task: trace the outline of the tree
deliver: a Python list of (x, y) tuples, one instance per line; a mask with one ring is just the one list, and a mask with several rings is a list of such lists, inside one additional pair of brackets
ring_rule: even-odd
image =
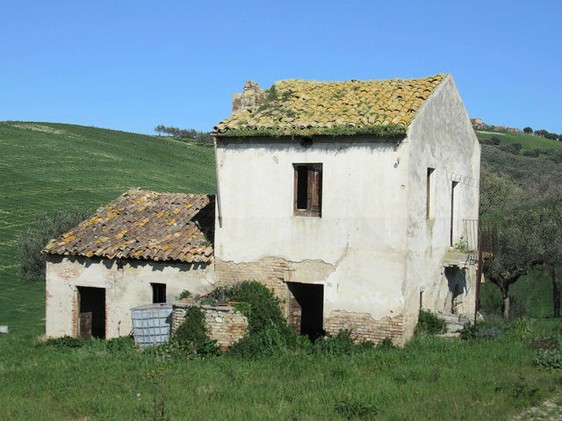
[(527, 134), (531, 134), (533, 133), (533, 129), (530, 127), (525, 127), (523, 130), (524, 133)]
[(57, 210), (53, 213), (41, 212), (36, 214), (34, 224), (18, 237), (17, 246), (20, 263), (19, 273), (23, 280), (31, 281), (45, 279), (45, 274), (46, 256), (40, 252), (46, 246), (48, 241), (61, 235), (77, 225), (91, 215), (92, 211), (76, 207), (69, 210)]
[(502, 311), (504, 320), (509, 320), (510, 315), (511, 297), (509, 293), (510, 286), (519, 280), (521, 276), (526, 274), (533, 265), (538, 263), (540, 255), (540, 244), (535, 231), (535, 227), (532, 223), (532, 210), (522, 207), (497, 216), (497, 220), (493, 223), (489, 224), (487, 229), (482, 229), (483, 267), (483, 274), (500, 289), (502, 297)]
[(558, 269), (562, 264), (562, 187), (557, 184), (548, 183), (546, 181), (534, 187), (531, 194), (536, 198), (532, 204), (533, 220), (529, 221), (535, 228), (535, 232), (538, 237), (539, 245), (538, 251), (539, 255), (538, 260), (544, 267), (552, 283), (553, 314), (555, 318), (561, 316), (561, 289), (560, 282), (558, 278)]

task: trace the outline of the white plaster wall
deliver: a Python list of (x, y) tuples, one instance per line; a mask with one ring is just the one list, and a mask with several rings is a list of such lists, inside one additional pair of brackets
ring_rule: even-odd
[(132, 329), (130, 308), (152, 303), (152, 288), (150, 283), (166, 283), (167, 302), (175, 301), (183, 290), (188, 290), (194, 294), (208, 292), (212, 287), (214, 280), (212, 265), (202, 265), (197, 267), (186, 264), (168, 264), (152, 262), (125, 262), (121, 265), (118, 261), (108, 260), (97, 261), (85, 258), (62, 258), (50, 257), (47, 263), (46, 290), (46, 335), (50, 337), (73, 335), (76, 331), (76, 304), (78, 286), (102, 288), (106, 288), (106, 338), (128, 335)]
[[(325, 315), (336, 309), (369, 313), (375, 318), (401, 313), (403, 303), (401, 285), (405, 275), (407, 206), (408, 154), (406, 145), (397, 146), (392, 143), (359, 142), (354, 138), (337, 141), (316, 141), (308, 148), (301, 146), (297, 140), (290, 142), (252, 139), (251, 143), (241, 143), (220, 139), (217, 145), (218, 182), (219, 192), (215, 238), (215, 256), (225, 261), (240, 262), (254, 262), (269, 256), (284, 258), (291, 262), (319, 261), (332, 265), (334, 269), (321, 281), (312, 276), (308, 282), (324, 283)], [(322, 217), (307, 217), (293, 215), (294, 163), (323, 163)], [(293, 280), (306, 281), (301, 274), (293, 274)], [(306, 271), (304, 265), (299, 270)]]
[[(463, 219), (478, 219), (479, 193), (480, 147), (466, 111), (451, 76), (448, 76), (424, 104), (418, 112), (409, 129), (410, 157), (408, 188), (408, 245), (406, 279), (404, 284), (407, 306), (414, 314), (419, 307), (419, 293), (423, 290), (423, 306), (428, 309), (436, 310), (443, 305), (440, 292), (443, 287), (441, 272), (443, 259), (450, 246), (450, 226), (452, 181), (458, 181), (455, 191), (453, 243), (458, 243), (463, 232)], [(431, 219), (426, 219), (426, 176), (428, 167), (434, 168), (433, 179), (432, 199), (433, 206)], [(475, 267), (469, 267), (468, 271), (474, 271)], [(475, 280), (470, 274), (468, 278)]]

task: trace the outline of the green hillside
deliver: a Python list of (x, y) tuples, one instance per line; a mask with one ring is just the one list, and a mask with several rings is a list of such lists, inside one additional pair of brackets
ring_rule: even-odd
[(498, 138), (500, 141), (500, 145), (507, 145), (517, 143), (522, 144), (524, 150), (540, 149), (543, 150), (562, 150), (562, 142), (548, 139), (530, 134), (520, 134), (508, 132), (489, 130), (476, 130), (476, 134), (480, 141), (485, 141), (494, 137)]
[(215, 189), (214, 153), (212, 148), (177, 141), (167, 137), (150, 136), (96, 128), (54, 123), (0, 122), (0, 183), (2, 187), (0, 197), (0, 298), (0, 324), (8, 324), (12, 331), (31, 331), (39, 333), (43, 326), (44, 283), (22, 283), (17, 276), (16, 238), (33, 222), (35, 212), (69, 208), (76, 205), (94, 210), (132, 187), (161, 191), (203, 193), (213, 193)]

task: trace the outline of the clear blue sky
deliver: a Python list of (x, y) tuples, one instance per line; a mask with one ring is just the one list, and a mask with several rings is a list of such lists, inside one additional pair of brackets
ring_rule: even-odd
[(263, 88), (280, 79), (297, 78), (320, 80), (374, 79), (398, 77), (421, 77), (443, 72), (452, 73), (470, 116), (483, 118), (488, 123), (562, 132), (562, 2), (558, 0), (416, 1), (348, 1), (342, 0), (302, 1), (276, 1), (86, 0), (14, 1), (1, 0), (0, 6), (0, 120), (65, 122), (152, 134), (157, 123), (207, 131), (230, 113), (231, 94), (240, 91), (246, 79), (256, 80)]

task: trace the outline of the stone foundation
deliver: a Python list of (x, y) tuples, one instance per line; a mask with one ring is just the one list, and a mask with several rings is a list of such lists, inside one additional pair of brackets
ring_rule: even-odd
[[(214, 306), (200, 305), (205, 317), (205, 322), (207, 333), (211, 339), (216, 341), (221, 350), (226, 350), (233, 344), (243, 338), (247, 331), (248, 323), (246, 316), (236, 310), (231, 306)], [(191, 306), (196, 304), (182, 302), (173, 304), (172, 321), (172, 334), (183, 322), (185, 317), (186, 309)]]
[(403, 316), (387, 317), (377, 320), (373, 319), (372, 316), (366, 313), (355, 313), (338, 310), (331, 312), (329, 316), (324, 320), (324, 328), (328, 334), (334, 335), (343, 330), (350, 330), (354, 339), (358, 341), (371, 341), (377, 344), (387, 338), (392, 340), (393, 344), (400, 346), (404, 344), (404, 323)]

